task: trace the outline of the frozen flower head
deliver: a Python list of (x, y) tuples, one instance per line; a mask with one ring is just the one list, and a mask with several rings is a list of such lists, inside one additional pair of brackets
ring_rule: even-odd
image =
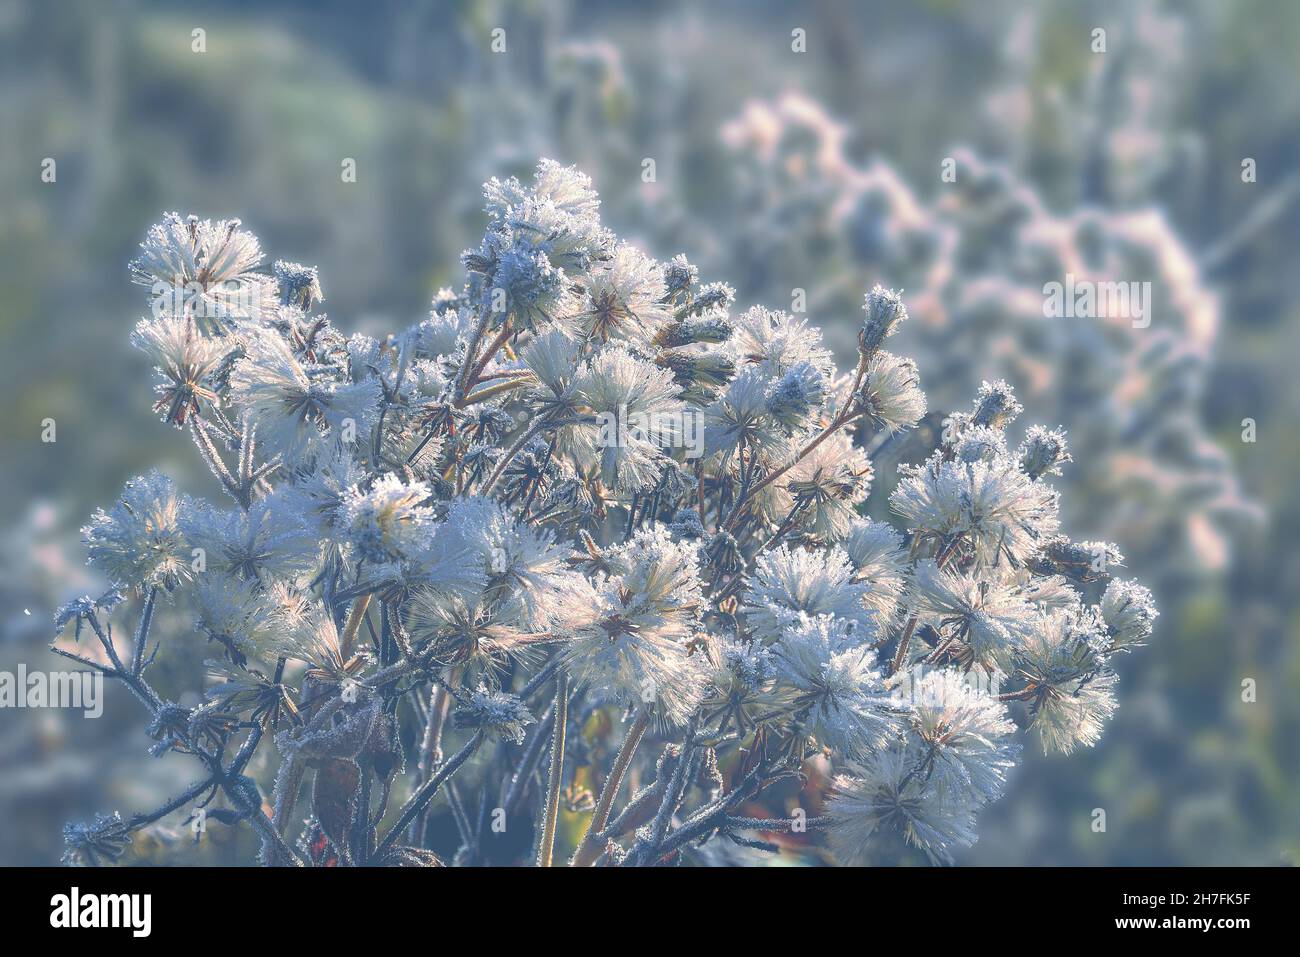
[(357, 486), (347, 492), (341, 503), (339, 522), (358, 558), (374, 565), (405, 560), (424, 547), (433, 527), (432, 509), (424, 504), (432, 495), (428, 486), (421, 482), (406, 483), (396, 475), (390, 473), (380, 477), (366, 491)]
[(836, 776), (826, 813), (830, 820), (829, 843), (836, 862), (848, 866), (865, 866), (877, 863), (882, 838), (894, 834), (925, 853), (933, 863), (952, 863), (954, 851), (973, 845), (976, 839), (974, 813), (976, 808), (967, 796), (941, 787), (920, 769), (924, 755), (915, 747), (893, 746), (876, 752), (848, 765), (846, 774)]
[(1019, 637), (1037, 625), (1037, 614), (1015, 587), (974, 577), (948, 569), (940, 569), (934, 560), (927, 559), (917, 563), (914, 577), (912, 597), (916, 611), (931, 622), (958, 661), (977, 664), (987, 670), (1006, 670)]
[(269, 299), (270, 288), (266, 278), (254, 272), (263, 257), (260, 244), (253, 234), (242, 229), (239, 219), (212, 221), (191, 215), (183, 218), (175, 212), (166, 214), (162, 222), (152, 227), (141, 247), (141, 253), (130, 265), (135, 282), (153, 287), (156, 304), (164, 311), (201, 319), (230, 321), (242, 318), (257, 318)]
[(870, 589), (863, 599), (865, 605), (876, 614), (878, 622), (883, 626), (894, 618), (908, 581), (908, 561), (901, 534), (887, 523), (855, 518), (850, 524), (847, 534), (841, 544), (855, 569), (854, 578), (869, 585)]
[(261, 331), (247, 336), (245, 356), (236, 363), (230, 375), (231, 400), (255, 424), (259, 440), (282, 452), (286, 459), (296, 459), (305, 452), (313, 451), (328, 434), (336, 441), (353, 444), (367, 437), (377, 418), (382, 389), (377, 377), (355, 383), (342, 381), (335, 369), (303, 365), (282, 337), (270, 331)]
[(1023, 407), (1016, 397), (1012, 388), (1005, 380), (998, 380), (992, 383), (983, 382), (978, 392), (972, 420), (975, 425), (993, 428), (1003, 428), (1020, 415), (1023, 411)]
[(343, 682), (359, 672), (366, 662), (367, 651), (357, 655), (354, 650), (344, 648), (338, 627), (332, 617), (318, 609), (305, 614), (287, 613), (283, 615), (270, 646), (275, 654), (304, 663), (309, 667), (308, 675), (318, 681)]
[(1002, 558), (1016, 564), (1022, 563), (1055, 533), (1058, 526), (1057, 495), (1050, 487), (1029, 478), (1009, 459), (968, 463), (944, 460), (936, 456), (922, 466), (906, 470), (890, 500), (893, 509), (907, 520), (914, 530), (947, 541), (959, 541), (985, 566), (996, 565)]
[(281, 304), (292, 305), (305, 310), (324, 299), (316, 267), (280, 260), (273, 265), (273, 274), (279, 289)]
[(365, 480), (367, 472), (363, 464), (355, 457), (350, 449), (338, 444), (325, 443), (317, 447), (313, 456), (300, 460), (292, 469), (281, 470), (280, 474), (286, 479), (277, 490), (289, 509), (301, 519), (303, 524), (323, 539), (332, 532), (339, 521), (345, 498)]
[(1107, 585), (1100, 604), (1100, 612), (1106, 624), (1113, 648), (1126, 650), (1144, 644), (1154, 631), (1155, 620), (1159, 613), (1150, 590), (1132, 581), (1115, 579)]
[(246, 512), (240, 509), (224, 510), (205, 503), (194, 506), (183, 518), (182, 526), (191, 545), (200, 550), (206, 572), (216, 571), (248, 581), (269, 582), (274, 579), (293, 580), (314, 565), (320, 545), (283, 496), (276, 493), (269, 497), (253, 503)]
[(485, 184), (486, 212), (498, 223), (505, 223), (517, 208), (529, 200), (546, 202), (565, 215), (580, 221), (594, 222), (600, 205), (599, 197), (590, 178), (575, 167), (566, 167), (552, 159), (542, 158), (535, 169), (535, 181), (531, 188), (524, 186), (515, 176), (503, 181), (494, 177)]
[(217, 399), (209, 378), (231, 346), (228, 339), (203, 335), (197, 325), (190, 319), (166, 314), (155, 319), (139, 321), (132, 337), (132, 344), (147, 354), (154, 363), (159, 382), (154, 387), (158, 397), (154, 408), (166, 423), (183, 426), (189, 416), (199, 412), (201, 401), (212, 403)]
[(789, 433), (801, 432), (811, 426), (813, 417), (820, 411), (826, 391), (825, 374), (810, 362), (805, 361), (792, 366), (777, 380), (768, 393), (766, 403), (767, 410), (776, 423)]
[(988, 803), (1001, 796), (1009, 769), (1013, 767), (1021, 748), (1012, 738), (1017, 728), (1007, 715), (1006, 706), (985, 691), (968, 683), (966, 676), (953, 669), (938, 669), (911, 674), (905, 698), (912, 708), (910, 733), (919, 741), (925, 773), (936, 776), (938, 787), (961, 794), (974, 803)]
[(606, 259), (611, 239), (598, 220), (599, 202), (587, 176), (546, 159), (538, 167), (534, 185), (529, 188), (513, 177), (505, 181), (494, 179), (485, 185), (486, 210), (492, 222), (480, 248), (463, 255), (468, 269), (479, 274), (479, 309), (499, 315), (497, 326), (509, 318), (517, 329), (539, 329), (549, 323), (570, 317), (579, 302), (574, 292), (579, 280), (595, 261)]
[(652, 351), (652, 345), (661, 328), (671, 321), (672, 316), (664, 301), (667, 295), (661, 266), (633, 246), (624, 243), (616, 247), (609, 262), (593, 270), (584, 287), (583, 298), (576, 317), (576, 329), (583, 336), (601, 342), (620, 340), (643, 352)]
[(899, 292), (876, 285), (865, 297), (864, 310), (866, 314), (859, 336), (859, 350), (862, 355), (869, 358), (877, 352), (886, 338), (894, 334), (899, 324), (908, 318), (907, 310)]
[(727, 638), (715, 638), (707, 644), (706, 690), (701, 705), (701, 714), (705, 727), (713, 727), (720, 735), (732, 730), (744, 732), (761, 723), (770, 722), (788, 710), (791, 698), (788, 690), (777, 684), (778, 664), (772, 650), (758, 642), (742, 642)]
[(1017, 453), (1021, 469), (1032, 478), (1061, 474), (1061, 465), (1072, 461), (1064, 430), (1051, 430), (1036, 425), (1029, 428)]
[(774, 652), (781, 679), (793, 690), (796, 722), (802, 719), (802, 727), (835, 753), (856, 756), (879, 748), (899, 730), (900, 707), (885, 684), (882, 673), (878, 670), (875, 652), (870, 647), (857, 643), (843, 621), (824, 615), (813, 617), (801, 615), (788, 627)]
[(769, 405), (769, 381), (758, 368), (744, 369), (732, 380), (723, 394), (708, 406), (704, 413), (704, 432), (705, 454), (710, 457), (716, 456), (728, 464), (742, 447), (751, 455), (768, 462), (786, 454), (789, 447), (789, 432), (776, 421)]
[(62, 635), (69, 622), (74, 622), (74, 635), (77, 639), (81, 637), (83, 626), (90, 617), (101, 611), (109, 613), (125, 600), (118, 588), (113, 587), (95, 600), (88, 595), (80, 596), (58, 607), (53, 617), (54, 633), (56, 637)]
[(420, 648), (423, 655), (442, 665), (461, 666), (465, 673), (477, 676), (494, 674), (510, 659), (530, 662), (539, 643), (551, 643), (554, 639), (550, 633), (537, 633), (526, 628), (520, 622), (505, 615), (500, 605), (492, 603), (481, 593), (464, 594), (464, 589), (450, 590), (440, 581), (438, 585), (418, 584), (410, 589), (409, 601), (405, 602), (406, 627), (414, 644)]
[(891, 432), (915, 426), (926, 413), (926, 397), (919, 387), (919, 374), (914, 360), (899, 357), (887, 352), (876, 352), (870, 360), (859, 393), (860, 400), (872, 419)]
[(260, 657), (271, 647), (282, 625), (255, 583), (218, 573), (201, 575), (194, 590), (197, 629), (209, 640), (217, 642), (231, 659), (243, 665), (249, 657)]
[(522, 523), (499, 501), (473, 496), (453, 503), (434, 547), (462, 554), (464, 563), (482, 583), (482, 600), (495, 608), (499, 617), (533, 631), (542, 631), (578, 613), (572, 606), (583, 592), (583, 585), (563, 562), (571, 551), (557, 544), (550, 533)]
[(843, 433), (836, 433), (794, 464), (778, 482), (769, 487), (773, 492), (762, 500), (762, 507), (771, 521), (779, 525), (790, 513), (796, 515), (800, 529), (812, 540), (822, 543), (839, 543), (848, 533), (857, 515), (856, 506), (866, 499), (871, 486), (872, 467), (865, 453)]
[(1114, 569), (1124, 565), (1124, 557), (1116, 545), (1101, 541), (1072, 541), (1064, 535), (1056, 535), (1044, 542), (1040, 553), (1036, 558), (1036, 564), (1039, 570), (1060, 574), (1078, 581), (1085, 582), (1103, 579), (1114, 573)]
[(620, 703), (647, 705), (670, 724), (685, 723), (704, 691), (706, 661), (703, 652), (692, 653), (689, 645), (697, 630), (703, 602), (695, 548), (688, 542), (674, 542), (665, 526), (658, 525), (640, 530), (628, 544), (612, 552), (607, 559), (611, 574), (596, 586), (595, 602), (585, 622), (574, 629), (575, 638), (565, 649), (567, 664), (576, 677), (598, 692)]
[(755, 365), (768, 380), (777, 379), (796, 366), (807, 363), (825, 376), (830, 374), (832, 363), (830, 351), (823, 346), (820, 331), (808, 323), (806, 319), (797, 319), (786, 313), (754, 306), (735, 320), (734, 332), (728, 343), (739, 366)]
[(1068, 754), (1080, 746), (1091, 747), (1099, 740), (1105, 723), (1117, 708), (1114, 689), (1117, 679), (1098, 654), (1108, 642), (1104, 623), (1095, 616), (1076, 609), (1052, 610), (1039, 619), (1039, 625), (1022, 638), (1017, 651), (1016, 666), (1028, 681), (1025, 696), (1032, 718), (1031, 728), (1037, 733), (1045, 753)]
[(189, 508), (170, 479), (155, 471), (126, 482), (118, 502), (109, 511), (97, 510), (82, 531), (89, 562), (101, 571), (115, 584), (126, 587), (160, 587), (169, 591), (191, 577), (191, 552), (180, 522)]
[(953, 458), (964, 463), (989, 462), (1004, 458), (1007, 454), (1005, 434), (1000, 430), (982, 426), (970, 426), (961, 430), (952, 446)]
[(62, 859), (66, 865), (96, 867), (118, 859), (132, 839), (130, 830), (117, 812), (110, 814), (98, 814), (92, 821), (83, 823), (72, 823), (65, 825), (63, 832), (66, 849)]
[(578, 395), (594, 417), (594, 423), (577, 427), (579, 433), (573, 449), (583, 471), (593, 471), (609, 489), (628, 494), (649, 488), (659, 479), (664, 466), (662, 448), (679, 442), (686, 410), (671, 373), (616, 346), (600, 351), (587, 367), (577, 383)]
[(518, 744), (524, 740), (527, 725), (535, 723), (535, 719), (518, 696), (480, 685), (465, 695), (453, 713), (453, 722), (457, 728), (471, 729), (504, 738)]
[(699, 276), (698, 268), (689, 262), (685, 254), (679, 254), (663, 265), (664, 280), (666, 291), (670, 297), (689, 289), (697, 284)]
[(860, 644), (872, 640), (876, 629), (875, 617), (863, 601), (871, 591), (870, 585), (854, 580), (854, 569), (843, 550), (837, 547), (823, 551), (782, 546), (759, 555), (745, 599), (747, 624), (766, 645), (781, 641), (789, 628), (800, 623), (804, 617), (830, 616), (840, 620)]
[(500, 315), (502, 321), (508, 315), (520, 329), (538, 329), (571, 311), (573, 306), (571, 283), (563, 268), (554, 264), (545, 250), (534, 245), (530, 237), (499, 246), (493, 252), (489, 281), (484, 287), (481, 308)]
[(580, 371), (578, 360), (580, 344), (560, 329), (553, 329), (532, 338), (522, 350), (521, 359), (538, 380), (539, 386), (535, 391), (536, 400), (541, 403), (560, 404), (552, 413), (558, 415), (572, 414), (572, 393), (571, 386)]

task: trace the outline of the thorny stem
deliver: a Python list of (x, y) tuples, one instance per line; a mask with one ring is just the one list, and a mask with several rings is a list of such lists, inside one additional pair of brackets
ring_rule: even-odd
[(648, 710), (642, 708), (629, 728), (599, 797), (592, 820), (571, 861), (571, 866), (591, 866), (602, 851), (597, 842), (598, 837), (604, 830), (623, 778), (651, 720)]
[(562, 671), (556, 681), (555, 713), (548, 787), (541, 841), (538, 852), (538, 867), (553, 867), (554, 846), (563, 773), (568, 704), (568, 678)]

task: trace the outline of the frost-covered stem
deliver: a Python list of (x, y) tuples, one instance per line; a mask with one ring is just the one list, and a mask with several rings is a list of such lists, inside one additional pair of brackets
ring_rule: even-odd
[[(897, 673), (905, 660), (911, 638), (917, 625), (919, 616), (913, 613), (908, 620), (891, 664), (889, 674), (892, 675)], [(956, 552), (959, 539), (955, 539), (939, 549), (936, 560), (937, 567), (942, 569)], [(913, 551), (916, 547), (914, 542)]]
[(706, 836), (724, 823), (730, 811), (760, 789), (763, 783), (760, 779), (761, 768), (756, 767), (728, 793), (697, 811), (663, 840), (655, 851), (657, 860), (671, 853), (684, 844)]
[(346, 662), (353, 656), (355, 639), (370, 603), (371, 593), (367, 592), (359, 596), (354, 603), (340, 643), (342, 661)]
[(900, 669), (908, 651), (911, 638), (918, 622), (918, 616), (912, 614), (907, 622), (890, 666), (890, 675), (896, 674)]
[(548, 421), (544, 416), (535, 422), (527, 429), (508, 447), (494, 471), (482, 488), (481, 494), (485, 496), (490, 494), (508, 466), (529, 441), (547, 427)]
[(488, 345), (483, 354), (472, 366), (467, 383), (467, 387), (476, 384), (487, 365), (513, 333), (508, 319), (498, 334)]
[(725, 822), (729, 828), (756, 830), (774, 832), (794, 832), (796, 825), (812, 830), (828, 826), (830, 822), (830, 817), (813, 817), (800, 820), (785, 818), (767, 818), (733, 817), (728, 816)]
[(513, 813), (526, 791), (528, 783), (539, 761), (555, 718), (555, 707), (553, 702), (548, 708), (537, 727), (515, 771), (511, 777), (503, 805), (507, 817)]
[[(389, 408), (392, 403), (385, 385), (385, 395), (380, 407), (380, 412), (374, 432), (375, 437), (373, 445), (371, 458), (372, 464), (377, 462), (382, 451), (384, 422)], [(399, 357), (398, 367), (393, 386), (393, 394), (399, 393), (406, 373), (408, 350), (405, 336), (398, 347)]]
[(851, 403), (840, 413), (815, 437), (786, 464), (770, 472), (750, 487), (746, 494), (737, 500), (721, 529), (729, 531), (736, 525), (742, 515), (743, 507), (761, 490), (781, 477), (838, 430), (863, 413), (860, 409), (856, 411)]
[(469, 386), (470, 374), (474, 363), (477, 350), (490, 318), (490, 312), (483, 311), (480, 316), (466, 348), (465, 358), (457, 376), (453, 399), (457, 408), (463, 406), (466, 392)]
[(699, 718), (695, 714), (690, 720), (684, 736), (675, 769), (663, 796), (651, 828), (649, 839), (643, 846), (639, 854), (634, 854), (637, 863), (648, 863), (653, 859), (654, 851), (663, 841), (669, 822), (683, 799), (686, 786), (686, 773), (691, 764), (691, 753)]
[(131, 671), (132, 675), (137, 676), (141, 675), (144, 669), (144, 656), (154, 611), (158, 588), (155, 586), (150, 588), (145, 601), (134, 642)]
[(957, 635), (952, 635), (939, 643), (933, 652), (925, 658), (924, 664), (929, 665), (938, 663), (951, 646), (957, 641)]
[(285, 758), (277, 771), (272, 791), (273, 823), (278, 833), (284, 834), (290, 822), (293, 810), (297, 803), (306, 768), (305, 762), (298, 754), (292, 754)]
[(207, 431), (207, 425), (198, 415), (191, 418), (191, 433), (201, 456), (225, 489), (243, 508), (247, 509), (238, 483), (229, 471)]
[(105, 632), (96, 615), (93, 612), (87, 616), (87, 620), (110, 660), (119, 672), (125, 672), (125, 667), (111, 638), (111, 632)]
[(279, 832), (260, 806), (254, 806), (236, 789), (227, 782), (223, 782), (222, 788), (233, 803), (245, 812), (251, 824), (263, 839), (263, 857), (269, 864), (271, 860), (270, 850), (274, 849), (278, 859), (301, 867), (304, 862), (298, 853), (286, 843)]
[(111, 633), (106, 633), (95, 615), (91, 614), (87, 619), (113, 665), (111, 668), (77, 654), (56, 647), (51, 645), (50, 649), (53, 653), (79, 662), (101, 672), (106, 676), (119, 678), (126, 684), (133, 694), (151, 713), (155, 713), (162, 701), (142, 677), (131, 673), (126, 667), (118, 654), (111, 637)]
[(592, 820), (571, 861), (571, 866), (590, 866), (599, 855), (601, 850), (596, 841), (606, 825), (623, 778), (642, 739), (649, 724), (650, 716), (648, 710), (642, 709), (638, 713), (633, 723), (629, 728), (599, 797)]
[(426, 779), (428, 774), (443, 760), (441, 744), (443, 730), (450, 703), (450, 697), (446, 685), (439, 684), (433, 691), (431, 697), (430, 712), (423, 734), (418, 770), (422, 779)]
[(600, 837), (603, 842), (616, 838), (649, 822), (657, 808), (668, 785), (667, 776), (661, 776), (629, 799), (628, 804), (610, 822)]
[(1024, 700), (1029, 700), (1034, 697), (1037, 692), (1037, 688), (1033, 684), (1017, 692), (1002, 693), (995, 696), (997, 701), (1006, 702)]
[(127, 829), (133, 831), (151, 824), (186, 805), (204, 792), (217, 786), (218, 782), (213, 776), (203, 781), (197, 783), (151, 812), (141, 812), (133, 816), (126, 824)]
[(464, 398), (461, 403), (462, 407), (488, 400), (506, 392), (534, 384), (530, 377), (511, 380), (481, 389)]
[(541, 841), (538, 852), (538, 867), (553, 867), (554, 846), (563, 773), (568, 704), (568, 678), (562, 671), (556, 681), (555, 713), (547, 795)]
[(562, 657), (558, 654), (554, 654), (525, 685), (518, 694), (521, 699), (527, 699), (539, 689), (552, 675), (560, 665)]
[[(422, 739), (419, 761), (417, 767), (417, 781), (424, 783), (443, 761), (442, 742), (443, 731), (450, 705), (450, 692), (445, 684), (439, 683), (432, 694), (429, 714)], [(413, 844), (418, 844), (423, 830), (424, 814), (420, 813), (411, 823), (409, 839)]]
[(240, 775), (251, 759), (262, 738), (263, 730), (262, 725), (257, 725), (250, 732), (244, 743), (229, 767), (228, 775)]
[(372, 857), (375, 860), (381, 860), (392, 847), (400, 834), (404, 832), (414, 819), (436, 794), (441, 785), (453, 775), (468, 759), (480, 745), (483, 739), (483, 732), (478, 732), (463, 748), (437, 769), (433, 776), (413, 794), (400, 813), (397, 822), (392, 826)]

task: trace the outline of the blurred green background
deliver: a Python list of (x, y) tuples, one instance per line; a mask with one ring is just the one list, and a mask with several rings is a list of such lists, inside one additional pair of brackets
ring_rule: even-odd
[[(1122, 663), (1121, 708), (1097, 749), (1063, 759), (1029, 755), (962, 862), (990, 864), (1277, 864), (1300, 854), (1300, 500), (1300, 391), (1295, 387), (1300, 305), (1293, 264), (1300, 228), (1300, 6), (1268, 2), (959, 3), (954, 0), (886, 3), (172, 2), (0, 2), (0, 469), (0, 669), (60, 667), (44, 649), (54, 606), (98, 586), (82, 564), (77, 527), (131, 476), (158, 465), (195, 493), (213, 489), (187, 442), (151, 415), (147, 367), (126, 340), (146, 301), (125, 270), (142, 233), (166, 210), (242, 218), (274, 257), (319, 265), (329, 314), (344, 330), (399, 328), (423, 317), (438, 286), (460, 283), (459, 255), (483, 230), (479, 186), (486, 177), (526, 173), (543, 154), (580, 166), (594, 177), (609, 225), (663, 258), (684, 251), (707, 279), (734, 283), (739, 303), (787, 308), (796, 287), (837, 350), (851, 349), (862, 292), (876, 281), (905, 288), (916, 322), (896, 351), (916, 355), (935, 412), (966, 404), (981, 380), (1006, 375), (1026, 399), (1026, 419), (1069, 428), (1077, 462), (1062, 480), (1071, 535), (1116, 541), (1132, 575), (1155, 587), (1162, 612), (1153, 644)], [(149, 760), (140, 716), (120, 689), (110, 689), (106, 715), (95, 722), (57, 712), (0, 711), (0, 864), (52, 863), (61, 851), (60, 825), (104, 810), (138, 811), (190, 782), (183, 759)], [(1077, 258), (1107, 278), (1154, 282), (1155, 315), (1147, 331), (1041, 317), (1041, 287)], [(205, 650), (177, 644), (158, 681), (191, 688)], [(340, 180), (343, 159), (356, 160), (356, 183)], [(1107, 810), (1107, 831), (1092, 831), (1093, 808)], [(57, 442), (40, 441), (45, 418), (57, 422)], [(941, 179), (944, 158), (956, 159), (956, 183)], [(1258, 700), (1242, 701), (1242, 680), (1255, 680)], [(56, 160), (56, 181), (41, 182), (44, 159)], [(1256, 181), (1242, 182), (1242, 159), (1254, 159)], [(491, 52), (493, 29), (504, 29), (505, 52)], [(1241, 440), (1245, 418), (1256, 421), (1257, 441)], [(185, 635), (185, 611), (175, 608), (169, 624)]]

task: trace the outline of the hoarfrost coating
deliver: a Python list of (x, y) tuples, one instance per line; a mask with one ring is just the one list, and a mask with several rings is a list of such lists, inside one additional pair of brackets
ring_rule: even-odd
[[(1016, 446), (1006, 435), (1022, 409), (1008, 382), (985, 383), (968, 412), (949, 416), (938, 444), (902, 472), (888, 521), (862, 512), (874, 475), (871, 453), (926, 415), (922, 369), (882, 347), (907, 319), (906, 297), (878, 286), (865, 293), (854, 368), (838, 370), (814, 323), (759, 306), (735, 312), (731, 288), (678, 257), (661, 264), (603, 227), (593, 183), (578, 171), (543, 159), (533, 182), (491, 180), (485, 188), (487, 232), (463, 257), (465, 284), (438, 292), (428, 319), (381, 339), (344, 333), (317, 309), (325, 292), (314, 268), (281, 260), (267, 271), (258, 241), (238, 223), (169, 215), (148, 233), (132, 270), (157, 307), (131, 337), (156, 363), (155, 407), (163, 421), (185, 430), (230, 501), (198, 502), (155, 471), (134, 480), (84, 528), (89, 560), (115, 587), (59, 611), (55, 649), (125, 684), (149, 715), (154, 755), (197, 762), (199, 782), (157, 808), (66, 827), (67, 861), (92, 865), (121, 858), (136, 833), (188, 808), (254, 829), (266, 864), (438, 865), (518, 862), (647, 865), (711, 858), (700, 849), (720, 838), (769, 852), (797, 847), (851, 864), (896, 862), (898, 850), (945, 862), (976, 840), (978, 811), (1003, 794), (1026, 737), (1058, 753), (1095, 744), (1118, 701), (1112, 661), (1149, 638), (1157, 613), (1146, 588), (1115, 576), (1124, 561), (1114, 545), (1065, 538), (1051, 481), (1072, 460), (1063, 431), (1035, 425)], [(150, 668), (183, 643), (207, 645), (209, 678), (169, 701), (150, 680)], [(190, 613), (193, 631), (160, 635), (153, 612), (164, 602)], [(455, 827), (454, 854), (433, 823), (445, 802)], [(817, 766), (802, 791), (781, 787)]]

